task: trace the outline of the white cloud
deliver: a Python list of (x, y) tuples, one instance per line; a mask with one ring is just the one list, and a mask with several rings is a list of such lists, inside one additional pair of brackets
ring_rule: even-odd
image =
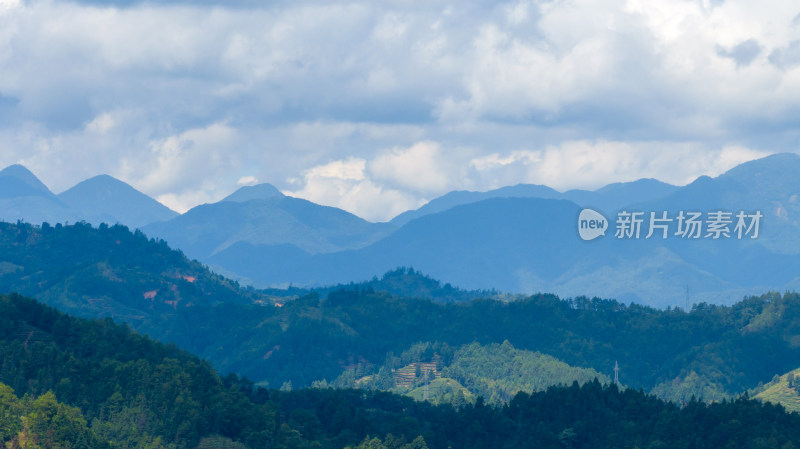
[(458, 185), (463, 177), (458, 177), (457, 159), (452, 155), (445, 155), (438, 143), (427, 141), (423, 141), (406, 148), (396, 148), (378, 154), (368, 165), (370, 175), (378, 181), (407, 190), (420, 193), (444, 193), (447, 189)]
[(288, 195), (304, 198), (317, 203), (342, 208), (364, 218), (375, 221), (381, 221), (386, 220), (408, 209), (420, 205), (411, 196), (397, 190), (387, 189), (375, 184), (372, 180), (366, 178), (365, 173), (366, 160), (357, 158), (352, 158), (345, 160), (339, 160), (311, 168), (305, 172), (302, 180), (296, 180), (303, 188), (293, 191), (285, 191)]
[(98, 116), (93, 120), (86, 125), (86, 130), (90, 132), (102, 134), (110, 130), (116, 123), (109, 113), (105, 113)]
[(253, 176), (243, 176), (238, 180), (236, 184), (239, 186), (250, 186), (255, 185), (259, 183), (258, 178), (257, 178)]
[(796, 150), (800, 104), (800, 66), (794, 61), (800, 29), (795, 22), (800, 6), (790, 1), (746, 2), (610, 0), (471, 2), (453, 8), (442, 2), (284, 2), (256, 7), (142, 1), (121, 9), (50, 0), (0, 1), (0, 163), (24, 162), (57, 192), (98, 173), (110, 173), (181, 210), (223, 197), (249, 177), (380, 220), (453, 188), (483, 190), (520, 182), (546, 183), (558, 188), (589, 187), (647, 176), (682, 184), (703, 173), (718, 174), (737, 162), (770, 152)]
[[(612, 182), (631, 181), (643, 178), (655, 178), (677, 185), (684, 185), (703, 175), (716, 176), (739, 164), (765, 156), (770, 153), (736, 146), (728, 146), (716, 149), (706, 148), (697, 143), (641, 142), (583, 141), (566, 142), (537, 150), (519, 150), (503, 155), (497, 153), (484, 157), (473, 159), (470, 164), (484, 180), (482, 184), (497, 187), (519, 183), (543, 184), (563, 191), (575, 188), (596, 189)], [(503, 180), (502, 184), (497, 184), (497, 180)]]

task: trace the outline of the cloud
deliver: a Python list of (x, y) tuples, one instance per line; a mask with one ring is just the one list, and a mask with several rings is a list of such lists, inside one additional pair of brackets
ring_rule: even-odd
[[(770, 153), (736, 146), (709, 149), (697, 144), (674, 144), (667, 142), (623, 142), (582, 140), (571, 141), (537, 150), (522, 150), (504, 154), (494, 154), (474, 159), (469, 163), (483, 179), (482, 185), (493, 184), (497, 187), (518, 183), (544, 184), (562, 191), (575, 188), (596, 189), (612, 182), (632, 181), (643, 178), (655, 178), (677, 185), (684, 185), (703, 175), (716, 176), (739, 164), (765, 156)], [(506, 184), (498, 184), (496, 180), (501, 180)]]
[(366, 161), (357, 157), (344, 160), (339, 160), (311, 168), (305, 172), (302, 180), (294, 181), (303, 187), (298, 190), (284, 192), (289, 195), (308, 199), (320, 204), (338, 207), (350, 211), (363, 218), (375, 221), (381, 221), (386, 220), (408, 209), (420, 205), (411, 196), (400, 191), (381, 187), (366, 177), (365, 172)]
[[(448, 159), (451, 165), (447, 170), (436, 167), (436, 158), (443, 152), (441, 143), (427, 141), (419, 142), (407, 148), (397, 148), (380, 153), (373, 159), (351, 158), (333, 161), (307, 170), (302, 177), (294, 180), (297, 188), (285, 193), (323, 204), (343, 208), (373, 221), (385, 221), (410, 208), (416, 208), (441, 193), (471, 186), (484, 190), (522, 183), (544, 184), (562, 191), (577, 188), (596, 189), (613, 182), (632, 181), (643, 178), (655, 178), (677, 185), (684, 185), (703, 175), (717, 176), (739, 164), (765, 156), (770, 153), (738, 146), (707, 148), (697, 143), (589, 141), (580, 139), (538, 149), (520, 150), (462, 159)], [(402, 184), (411, 179), (418, 180), (410, 187)]]
[(457, 159), (452, 156), (448, 157), (444, 155), (440, 146), (434, 142), (426, 141), (417, 143), (407, 148), (395, 148), (378, 154), (369, 164), (369, 174), (375, 179), (381, 182), (407, 190), (420, 193), (443, 193), (458, 184), (458, 179)]
[(110, 130), (115, 124), (114, 120), (110, 114), (106, 113), (100, 115), (94, 119), (86, 125), (86, 130), (90, 132), (102, 134)]
[(244, 176), (239, 179), (236, 183), (237, 186), (250, 186), (258, 184), (259, 182), (257, 178), (253, 176)]
[(202, 201), (218, 200), (222, 195), (219, 190), (220, 172), (230, 171), (241, 166), (238, 154), (229, 150), (237, 145), (238, 137), (235, 130), (222, 123), (216, 123), (204, 128), (192, 129), (176, 135), (154, 141), (150, 145), (148, 157), (142, 158), (123, 158), (120, 162), (120, 176), (136, 187), (155, 196), (176, 211), (183, 212)]
[(678, 184), (705, 172), (718, 173), (733, 162), (769, 152), (796, 151), (800, 95), (797, 48), (800, 37), (797, 2), (774, 0), (765, 5), (738, 0), (724, 2), (617, 0), (466, 2), (455, 7), (443, 2), (373, 2), (133, 1), (0, 0), (0, 164), (25, 163), (57, 192), (100, 172), (116, 176), (179, 210), (224, 197), (248, 177), (380, 220), (453, 189), (483, 190), (520, 182), (549, 183), (558, 188), (598, 186), (609, 182), (651, 175)]

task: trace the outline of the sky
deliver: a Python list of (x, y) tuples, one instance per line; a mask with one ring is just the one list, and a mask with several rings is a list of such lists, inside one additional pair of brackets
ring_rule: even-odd
[(590, 188), (647, 177), (682, 185), (703, 174), (715, 176), (740, 163), (777, 152), (797, 152), (800, 133), (800, 3), (789, 0), (744, 1), (616, 0), (522, 1), (257, 1), (253, 0), (157, 1), (100, 1), (0, 0), (0, 168), (17, 162), (25, 165), (56, 193), (98, 173), (115, 176), (179, 212), (223, 198), (242, 185), (269, 182), (288, 194), (344, 209), (370, 220), (382, 221), (452, 190), (485, 190), (521, 183), (545, 184), (557, 189)]

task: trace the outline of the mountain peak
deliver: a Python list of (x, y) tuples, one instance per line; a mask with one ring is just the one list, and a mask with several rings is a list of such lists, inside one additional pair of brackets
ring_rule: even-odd
[(83, 218), (93, 223), (105, 222), (110, 223), (121, 222), (132, 227), (137, 227), (154, 222), (167, 220), (172, 218), (178, 214), (170, 209), (126, 183), (109, 175), (102, 174), (83, 181), (58, 195), (61, 200), (80, 213)]
[(240, 202), (245, 202), (253, 200), (266, 199), (285, 196), (275, 187), (268, 183), (263, 183), (251, 186), (245, 186), (240, 188), (230, 195), (224, 198), (222, 201)]
[(22, 165), (18, 164), (13, 164), (0, 171), (0, 178), (4, 178), (7, 180), (15, 180), (13, 183), (19, 187), (19, 180), (26, 187), (23, 189), (29, 191), (29, 194), (36, 194), (49, 196), (53, 194), (32, 172)]

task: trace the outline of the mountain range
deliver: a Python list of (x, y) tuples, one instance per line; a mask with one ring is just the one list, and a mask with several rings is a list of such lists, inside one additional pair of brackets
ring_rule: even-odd
[(135, 228), (156, 221), (168, 220), (179, 214), (127, 184), (108, 175), (100, 175), (81, 182), (60, 194), (56, 195), (25, 167), (17, 164), (8, 167), (0, 171), (0, 218), (5, 221), (21, 220), (37, 224), (44, 222), (55, 223), (85, 221), (96, 225), (105, 222), (110, 224), (121, 223)]
[[(3, 220), (117, 222), (142, 229), (147, 235), (162, 239), (221, 273), (257, 287), (320, 286), (369, 279), (400, 266), (411, 267), (465, 289), (494, 289), (517, 293), (552, 292), (563, 296), (594, 295), (659, 306), (685, 306), (698, 302), (731, 303), (749, 294), (800, 288), (800, 181), (794, 174), (800, 171), (800, 157), (794, 154), (779, 154), (742, 164), (715, 178), (703, 176), (682, 188), (651, 179), (611, 184), (595, 191), (579, 190), (559, 192), (546, 186), (521, 184), (485, 192), (454, 191), (435, 199), (416, 210), (404, 212), (387, 223), (371, 223), (345, 211), (284, 195), (270, 184), (243, 187), (217, 203), (199, 205), (180, 216), (122, 182), (108, 176), (93, 177), (56, 196), (23, 166), (12, 166), (0, 172), (0, 216)], [(762, 214), (758, 238), (686, 239), (673, 235), (680, 210), (707, 213), (716, 210)], [(645, 239), (647, 221), (639, 239), (615, 239), (614, 221), (621, 210), (662, 213), (672, 217), (670, 237)], [(584, 206), (603, 213), (610, 225), (604, 237), (586, 243), (577, 236), (577, 217)]]

